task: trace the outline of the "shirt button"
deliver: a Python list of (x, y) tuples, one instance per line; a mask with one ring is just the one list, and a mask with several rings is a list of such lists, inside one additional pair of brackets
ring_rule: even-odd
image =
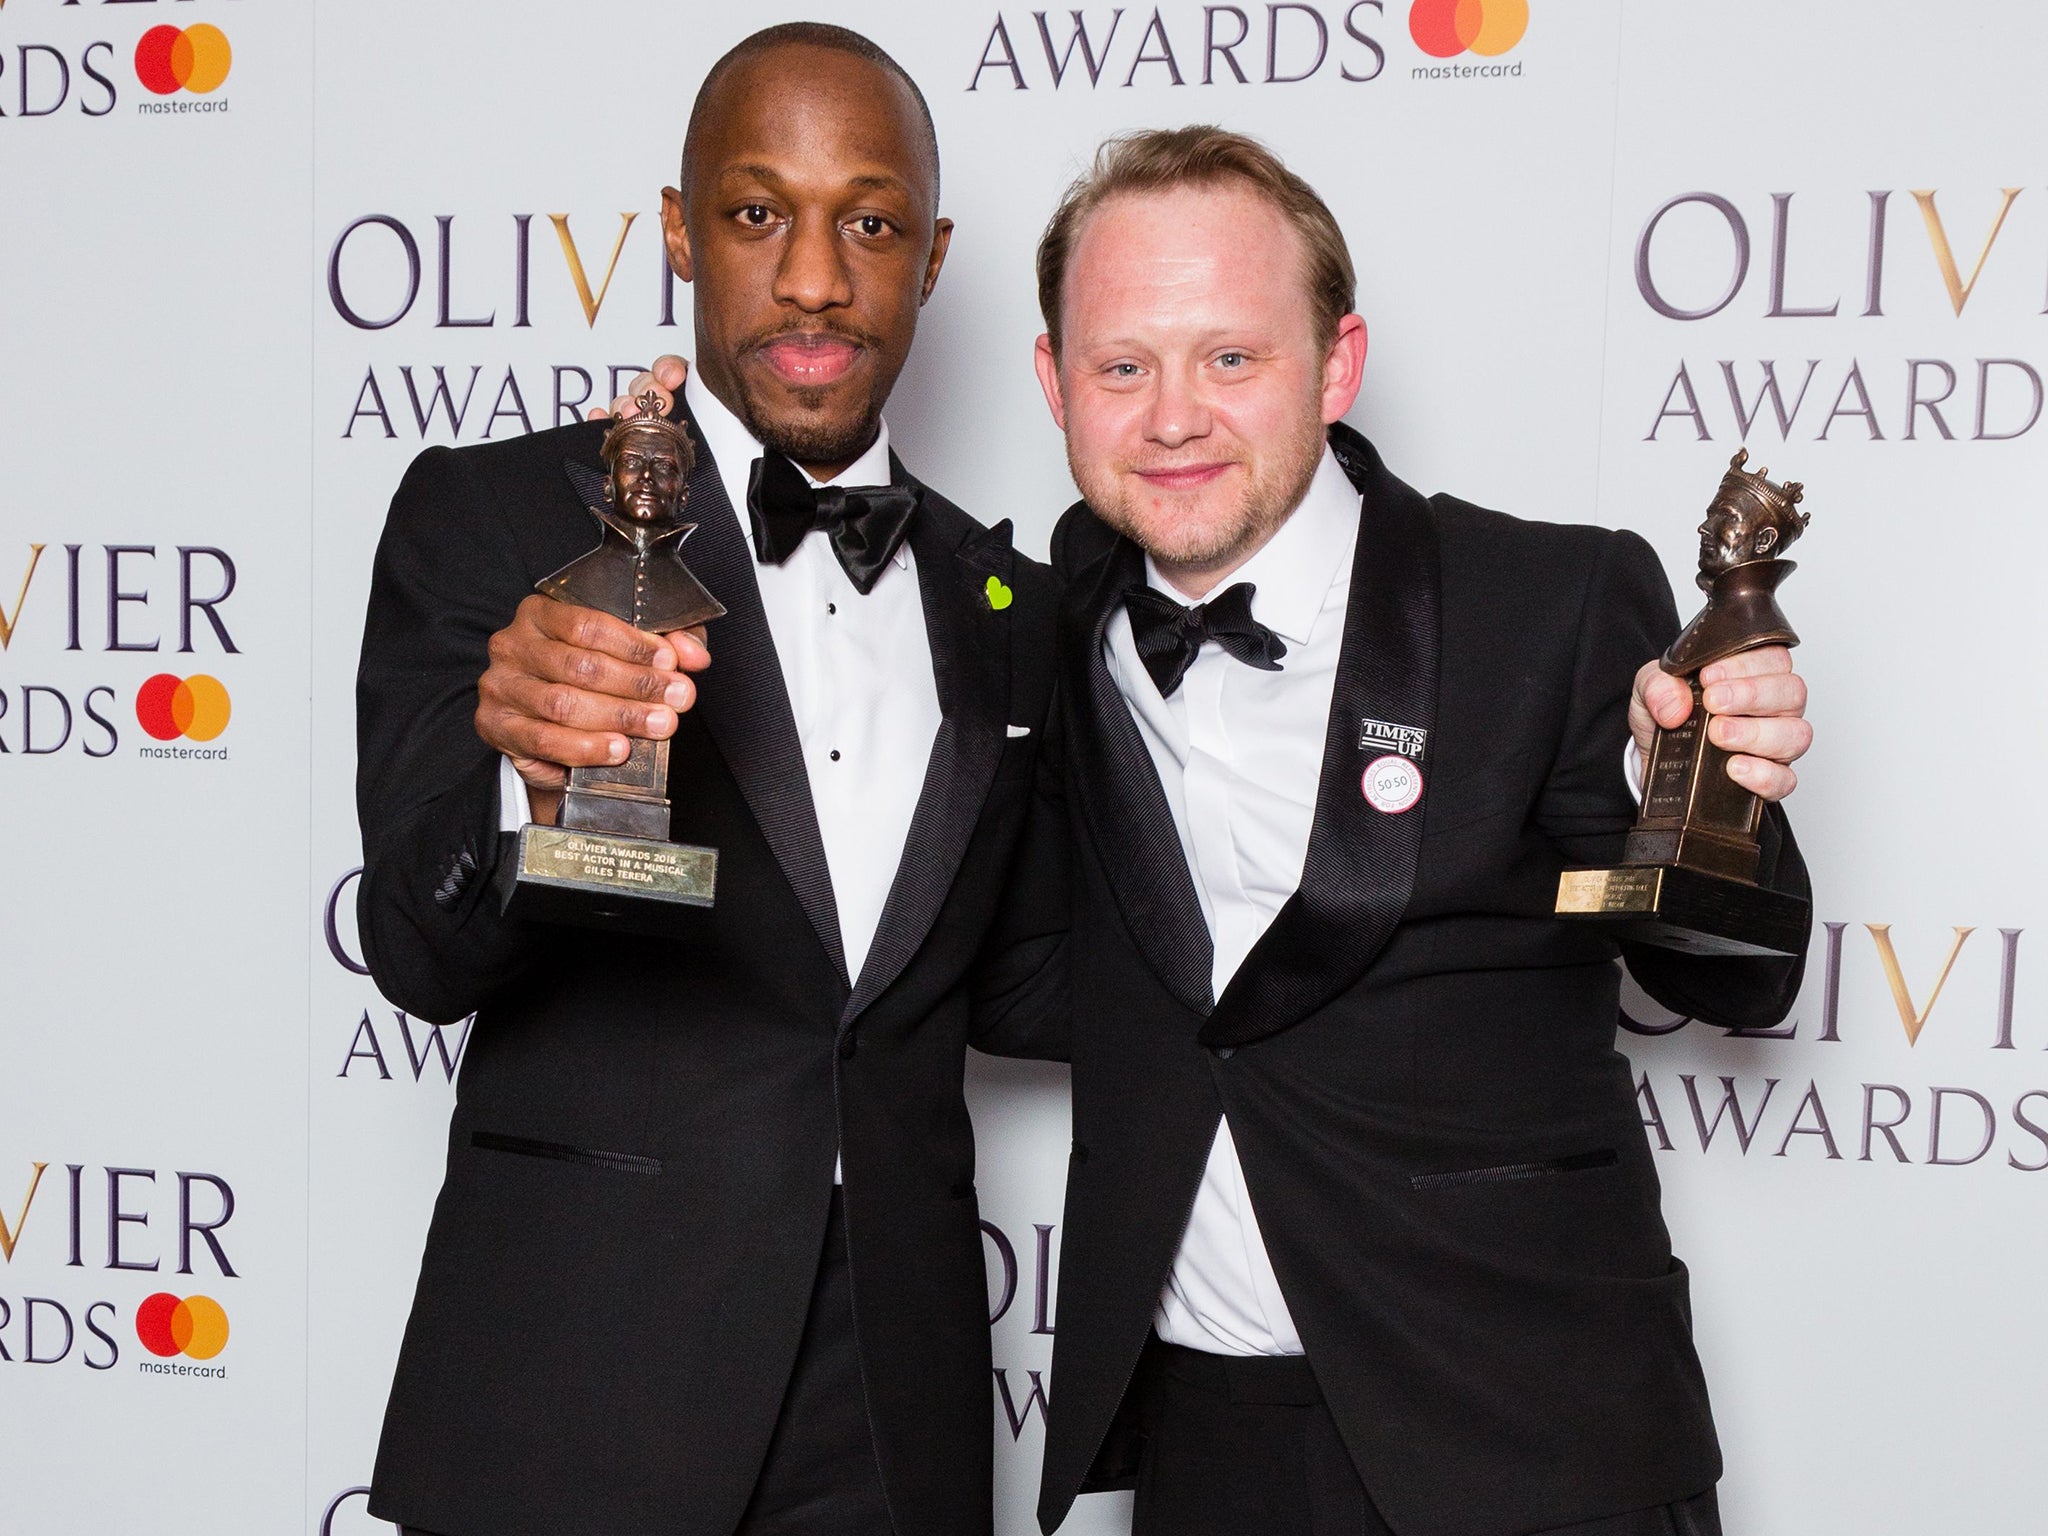
[(836, 615), (836, 603), (828, 602), (827, 607), (827, 611), (828, 615)]
[(832, 749), (829, 753), (830, 760), (836, 762), (841, 759), (841, 752), (837, 749)]
[(1220, 1060), (1228, 1060), (1234, 1056), (1237, 1048), (1230, 1046), (1222, 1046), (1215, 1049), (1216, 1058)]

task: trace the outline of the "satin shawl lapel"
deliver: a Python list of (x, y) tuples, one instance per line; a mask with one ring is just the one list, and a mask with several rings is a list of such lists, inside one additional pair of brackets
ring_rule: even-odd
[(833, 890), (786, 684), (754, 576), (754, 555), (707, 446), (691, 426), (697, 457), (688, 485), (686, 506), (697, 527), (682, 546), (686, 564), (728, 611), (708, 626), (714, 666), (704, 677), (694, 710), (714, 741), (819, 940), (844, 981), (846, 969)]
[(1074, 572), (1061, 613), (1062, 692), (1071, 715), (1069, 736), (1074, 788), (1100, 857), (1101, 866), (1136, 945), (1169, 993), (1190, 1009), (1207, 1015), (1212, 1005), (1212, 943), (1159, 775), (1129, 708), (1109, 672), (1104, 652), (1106, 628), (1128, 588), (1145, 580), (1142, 554), (1129, 539), (1120, 538), (1093, 564)]
[[(1365, 439), (1339, 425), (1331, 433), (1332, 448), (1363, 498), (1347, 614), (1313, 821), (1300, 885), (1234, 975), (1198, 1038), (1209, 1046), (1242, 1046), (1287, 1029), (1356, 981), (1384, 946), (1407, 906), (1415, 881), (1423, 823), (1421, 802), (1399, 814), (1384, 814), (1367, 804), (1360, 785), (1371, 754), (1360, 749), (1361, 722), (1369, 718), (1432, 730), (1436, 711), (1441, 619), (1440, 552), (1431, 509), (1420, 495), (1391, 476)], [(1422, 762), (1426, 790), (1430, 763), (1426, 748)]]
[[(941, 716), (922, 788), (870, 950), (842, 1015), (843, 1025), (869, 1006), (901, 975), (927, 937), (955, 880), (989, 790), (1006, 739), (1011, 624), (1006, 613), (990, 606), (987, 581), (1012, 576), (1011, 524), (1006, 520), (985, 533), (969, 524), (966, 537), (930, 503), (928, 491), (908, 537), (920, 591)], [(896, 465), (897, 482), (916, 484)]]

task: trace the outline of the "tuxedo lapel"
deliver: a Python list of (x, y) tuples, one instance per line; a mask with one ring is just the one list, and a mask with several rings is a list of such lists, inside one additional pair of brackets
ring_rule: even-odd
[[(1393, 815), (1370, 806), (1360, 787), (1364, 770), (1381, 749), (1361, 749), (1362, 722), (1372, 720), (1431, 730), (1435, 721), (1441, 621), (1440, 553), (1432, 513), (1424, 498), (1389, 474), (1366, 440), (1340, 425), (1331, 430), (1331, 446), (1363, 499), (1348, 606), (1311, 830), (1300, 885), (1234, 975), (1199, 1037), (1205, 1045), (1238, 1047), (1292, 1026), (1359, 977), (1382, 949), (1407, 906), (1415, 881), (1424, 818), (1421, 802)], [(1426, 785), (1431, 766), (1425, 744), (1419, 761)]]
[(846, 968), (834, 895), (800, 744), (780, 664), (755, 579), (753, 553), (707, 446), (692, 424), (691, 434), (698, 456), (686, 490), (688, 514), (698, 525), (682, 548), (687, 565), (728, 611), (708, 629), (715, 667), (700, 686), (693, 713), (709, 732), (821, 944), (844, 980)]
[(1068, 737), (1079, 799), (1106, 878), (1133, 939), (1167, 990), (1184, 1005), (1206, 1015), (1211, 1009), (1213, 949), (1172, 814), (1154, 764), (1132, 716), (1107, 667), (1104, 644), (1107, 627), (1129, 588), (1144, 581), (1143, 557), (1135, 544), (1119, 536), (1096, 561), (1075, 571), (1062, 609), (1062, 692), (1072, 716)]
[[(940, 519), (937, 506), (922, 505), (907, 538), (918, 580), (941, 717), (920, 794), (871, 947), (842, 1016), (842, 1024), (852, 1021), (898, 978), (923, 943), (955, 881), (1006, 740), (1011, 623), (989, 600), (988, 583), (1012, 576), (1011, 524), (1007, 520), (984, 532), (962, 520)], [(895, 465), (897, 482), (915, 484)]]

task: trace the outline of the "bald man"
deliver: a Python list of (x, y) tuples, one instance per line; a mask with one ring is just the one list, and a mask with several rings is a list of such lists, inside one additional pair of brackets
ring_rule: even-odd
[[(393, 1002), (434, 1021), (476, 1013), (448, 1141), (447, 1166), (385, 1422), (370, 1512), (437, 1536), (948, 1536), (990, 1529), (991, 1415), (986, 1296), (962, 1069), (966, 1044), (1028, 1049), (1034, 1043), (973, 1035), (976, 998), (1000, 994), (1031, 957), (1053, 938), (996, 924), (997, 893), (1055, 875), (1016, 867), (1051, 693), (1053, 598), (1048, 572), (903, 470), (880, 416), (947, 253), (935, 136), (922, 96), (887, 53), (845, 29), (800, 23), (756, 33), (715, 64), (700, 90), (662, 220), (673, 270), (693, 286), (697, 367), (680, 404), (697, 460), (687, 487), (688, 565), (728, 610), (707, 633), (644, 634), (601, 612), (533, 595), (534, 583), (589, 550), (595, 531), (572, 476), (593, 474), (605, 428), (589, 422), (497, 444), (422, 453), (397, 491), (377, 558), (360, 672), (361, 931), (373, 975)], [(518, 826), (555, 820), (569, 769), (622, 761), (635, 737), (669, 742), (673, 839), (719, 850), (717, 901), (667, 940), (510, 920), (498, 890)]]

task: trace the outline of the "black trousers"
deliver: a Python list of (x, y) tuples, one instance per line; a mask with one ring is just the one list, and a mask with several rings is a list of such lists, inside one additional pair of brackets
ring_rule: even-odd
[[(1236, 1359), (1165, 1344), (1154, 1338), (1140, 1366), (1140, 1421), (1147, 1436), (1138, 1471), (1132, 1536), (1393, 1536), (1362, 1484), (1304, 1357)], [(1721, 1536), (1715, 1493), (1710, 1489), (1685, 1501), (1564, 1527), (1539, 1536)]]
[[(732, 1536), (894, 1536), (867, 1412), (856, 1339), (842, 1197), (835, 1187), (814, 1288), (797, 1356), (767, 1453), (748, 1505)], [(434, 1536), (407, 1526), (401, 1536)], [(492, 1536), (487, 1532), (460, 1532), (449, 1536)]]

